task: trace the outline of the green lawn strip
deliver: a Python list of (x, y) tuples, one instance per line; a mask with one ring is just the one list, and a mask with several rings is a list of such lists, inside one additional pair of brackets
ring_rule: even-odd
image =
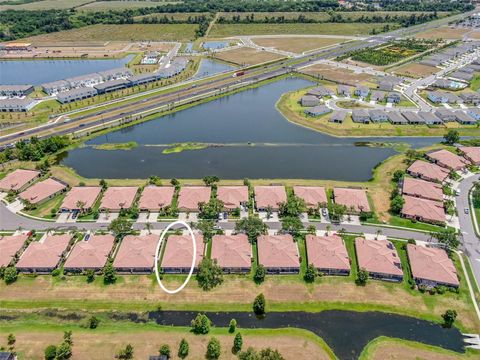
[(296, 238), (299, 254), (301, 260), (300, 265), (300, 272), (299, 274), (302, 279), (305, 274), (307, 266), (308, 266), (307, 261), (306, 244), (305, 240), (303, 236), (300, 236)]
[[(57, 213), (67, 193), (63, 193), (60, 195), (58, 195), (53, 198), (46, 201), (36, 207), (36, 208), (32, 210), (24, 211), (29, 215), (37, 217), (41, 217), (49, 219), (53, 219), (57, 217)], [(53, 216), (49, 209), (56, 209), (55, 213)], [(49, 213), (44, 213), (47, 209)]]
[(471, 349), (466, 349), (466, 354), (460, 354), (443, 348), (412, 341), (395, 338), (392, 338), (384, 336), (380, 336), (369, 342), (363, 350), (359, 357), (359, 360), (368, 360), (373, 359), (378, 347), (384, 344), (403, 345), (424, 351), (428, 351), (434, 353), (442, 355), (454, 356), (460, 359), (465, 359), (476, 358), (479, 352)]
[(467, 274), (469, 278), (477, 303), (480, 303), (480, 290), (477, 282), (472, 270), (469, 258), (464, 254), (462, 254)]
[(356, 279), (358, 270), (358, 265), (357, 260), (354, 243), (355, 241), (355, 236), (345, 236), (343, 237), (348, 254), (351, 261), (351, 266), (350, 277), (352, 280)]
[(393, 216), (390, 218), (389, 225), (391, 225), (401, 227), (406, 227), (408, 228), (420, 230), (432, 232), (436, 232), (440, 231), (444, 229), (444, 227), (438, 226), (431, 224), (419, 222), (413, 222), (412, 220), (404, 218), (397, 216)]
[(406, 249), (407, 243), (403, 241), (394, 241), (396, 240), (392, 241), (396, 249), (401, 262), (403, 273), (403, 278), (402, 285), (403, 283), (405, 289), (410, 293), (415, 292), (415, 290), (412, 290), (410, 287), (409, 281), (413, 281), (413, 280), (409, 263)]

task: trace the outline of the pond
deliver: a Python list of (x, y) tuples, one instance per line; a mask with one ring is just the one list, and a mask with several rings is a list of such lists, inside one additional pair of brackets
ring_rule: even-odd
[[(340, 138), (329, 136), (289, 122), (276, 110), (275, 104), (283, 93), (313, 85), (307, 80), (296, 78), (286, 78), (257, 88), (244, 91), (149, 121), (103, 135), (88, 141), (84, 147), (77, 148), (63, 155), (62, 164), (72, 167), (82, 176), (100, 178), (145, 178), (151, 175), (157, 175), (164, 178), (200, 178), (207, 175), (215, 175), (225, 179), (261, 178), (320, 179), (363, 181), (371, 178), (373, 167), (396, 152), (391, 148), (385, 147), (380, 148), (356, 146), (356, 142), (363, 141), (383, 142), (383, 138)], [(224, 145), (175, 153), (163, 154), (166, 144), (193, 142)], [(130, 151), (118, 150), (109, 151), (93, 149), (92, 145), (107, 143), (120, 143), (134, 141), (140, 145)], [(439, 138), (389, 138), (388, 142), (403, 142), (415, 147), (427, 146), (439, 141)]]
[(201, 59), (200, 62), (199, 67), (196, 74), (191, 79), (198, 79), (229, 71), (237, 68), (238, 67), (221, 62), (210, 59)]
[(206, 50), (215, 50), (224, 48), (228, 46), (229, 46), (229, 41), (208, 41), (202, 43), (202, 48), (204, 48)]
[[(457, 328), (446, 329), (434, 323), (406, 316), (377, 312), (360, 312), (333, 310), (316, 313), (298, 312), (270, 312), (262, 319), (258, 319), (254, 314), (245, 312), (217, 312), (205, 313), (216, 327), (228, 327), (230, 320), (235, 318), (239, 328), (284, 328), (291, 327), (309, 330), (319, 336), (329, 345), (340, 360), (357, 359), (365, 346), (371, 341), (380, 336), (385, 336), (419, 342), (459, 352), (464, 352), (463, 336)], [(149, 312), (149, 318), (162, 325), (185, 326), (190, 326), (190, 321), (195, 318), (197, 312), (179, 311)]]
[(80, 60), (16, 60), (0, 61), (0, 84), (3, 85), (23, 84), (38, 85), (71, 77), (78, 76), (125, 66), (135, 55), (129, 55), (121, 59)]

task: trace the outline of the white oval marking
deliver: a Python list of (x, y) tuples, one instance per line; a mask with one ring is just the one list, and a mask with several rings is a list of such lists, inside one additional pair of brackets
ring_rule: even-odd
[[(159, 241), (157, 245), (155, 256), (155, 273), (157, 281), (162, 290), (169, 294), (175, 294), (181, 291), (188, 283), (192, 275), (195, 266), (196, 254), (197, 251), (196, 246), (196, 242), (194, 234), (190, 226), (186, 222), (178, 220), (172, 223), (171, 223), (166, 227), (162, 233)], [(179, 224), (187, 228), (190, 234), (192, 240), (193, 250), (193, 254), (191, 267), (188, 276), (184, 282), (181, 286), (174, 290), (170, 290), (166, 288), (163, 284), (160, 279), (159, 273), (158, 266), (159, 259), (158, 258), (161, 245), (166, 234), (171, 227), (178, 224)]]

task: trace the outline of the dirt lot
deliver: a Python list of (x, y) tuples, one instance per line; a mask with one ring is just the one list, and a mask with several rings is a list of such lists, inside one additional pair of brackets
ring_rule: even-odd
[(444, 39), (461, 39), (463, 35), (471, 30), (470, 29), (443, 27), (445, 28), (440, 28), (428, 30), (415, 35), (416, 38), (433, 39), (441, 38)]
[(193, 39), (195, 31), (198, 26), (194, 24), (127, 24), (123, 25), (94, 25), (76, 29), (35, 36), (21, 40), (34, 43), (37, 42), (54, 42), (58, 41), (62, 42), (69, 41), (136, 41), (185, 41)]
[(406, 75), (415, 78), (419, 78), (431, 75), (439, 71), (439, 69), (435, 67), (421, 64), (417, 63), (411, 63), (409, 64), (403, 65), (392, 70), (391, 72), (397, 74), (402, 75)]
[(472, 31), (468, 33), (468, 37), (476, 40), (480, 39), (480, 31), (476, 30), (474, 31)]
[(272, 47), (280, 50), (293, 52), (294, 53), (302, 53), (307, 51), (321, 48), (340, 43), (346, 41), (345, 39), (337, 38), (326, 38), (290, 37), (285, 38), (253, 38), (252, 40), (258, 45), (264, 47)]
[[(134, 347), (135, 359), (148, 359), (149, 355), (158, 355), (158, 350), (162, 344), (169, 344), (172, 352), (172, 359), (177, 359), (178, 345), (183, 337), (189, 342), (189, 354), (188, 359), (203, 359), (210, 336), (197, 336), (185, 331), (144, 330), (140, 330), (116, 331), (89, 332), (85, 330), (81, 331), (73, 330), (73, 360), (77, 359), (112, 359), (115, 354), (129, 343)], [(268, 346), (276, 349), (287, 359), (300, 359), (325, 360), (330, 358), (326, 352), (314, 341), (293, 335), (265, 335), (259, 334), (243, 334), (243, 349), (251, 346), (258, 349)], [(46, 345), (60, 343), (62, 339), (62, 331), (26, 331), (24, 332), (15, 332), (16, 340), (16, 348), (22, 358), (34, 360), (44, 359), (43, 353)], [(229, 334), (219, 335), (214, 335), (221, 343), (221, 359), (238, 359), (231, 351), (234, 335)]]
[(244, 47), (236, 49), (217, 53), (215, 57), (222, 60), (236, 64), (244, 66), (249, 66), (262, 63), (280, 59), (283, 57), (277, 54), (265, 51), (261, 51), (251, 48)]
[(316, 64), (302, 69), (302, 72), (315, 76), (319, 75), (324, 78), (322, 79), (349, 84), (353, 86), (359, 85), (359, 84), (363, 85), (376, 87), (375, 81), (375, 77), (373, 75), (364, 73), (355, 73), (346, 69), (334, 67), (326, 64)]

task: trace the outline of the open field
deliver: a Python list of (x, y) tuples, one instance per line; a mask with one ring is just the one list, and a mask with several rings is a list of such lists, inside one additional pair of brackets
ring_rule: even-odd
[(470, 32), (466, 35), (470, 38), (475, 40), (479, 40), (480, 38), (480, 31), (476, 30)]
[(373, 75), (365, 73), (354, 73), (354, 72), (344, 68), (336, 67), (325, 64), (314, 64), (302, 69), (302, 72), (315, 77), (319, 77), (322, 79), (340, 83), (349, 84), (353, 86), (360, 85), (372, 86), (376, 86)]
[(85, 1), (85, 5), (81, 6), (76, 9), (86, 11), (95, 11), (118, 10), (128, 9), (143, 8), (154, 7), (172, 3), (176, 3), (176, 1), (161, 1), (139, 0), (127, 0), (129, 1), (121, 0), (117, 0), (113, 1), (94, 1), (96, 2), (89, 1)]
[(460, 354), (439, 348), (419, 343), (403, 340), (384, 337), (383, 336), (374, 340), (367, 345), (360, 356), (359, 360), (395, 360), (393, 359), (412, 360), (428, 359), (431, 360), (459, 360), (476, 359), (478, 356), (478, 352), (471, 350), (467, 350), (466, 354)]
[(409, 64), (402, 65), (398, 67), (391, 69), (390, 72), (401, 75), (405, 75), (414, 78), (419, 78), (431, 75), (439, 71), (439, 69), (435, 67), (421, 64), (417, 63), (407, 63)]
[(127, 24), (123, 25), (92, 25), (81, 28), (36, 36), (24, 39), (24, 41), (33, 42), (53, 42), (98, 41), (185, 41), (193, 39), (195, 31), (199, 25), (191, 24)]
[(264, 47), (272, 47), (280, 50), (293, 52), (294, 53), (302, 53), (306, 51), (313, 50), (344, 42), (346, 39), (338, 38), (314, 38), (302, 37), (298, 38), (292, 37), (287, 38), (254, 38), (253, 41), (258, 45)]
[[(226, 36), (256, 35), (285, 34), (310, 34), (339, 35), (369, 35), (374, 29), (379, 33), (386, 24), (382, 23), (317, 23), (295, 23), (293, 24), (214, 24), (209, 36), (225, 37)], [(399, 26), (398, 25), (389, 23), (391, 31)]]
[(244, 66), (250, 66), (266, 62), (277, 60), (283, 58), (281, 55), (273, 53), (266, 51), (260, 51), (252, 48), (242, 47), (241, 48), (220, 52), (215, 54), (215, 58), (232, 63)]
[(0, 11), (9, 10), (38, 10), (61, 9), (67, 9), (77, 7), (90, 2), (93, 0), (43, 0), (23, 4), (13, 5), (2, 5), (2, 2), (0, 0)]
[(444, 28), (439, 28), (428, 30), (424, 32), (419, 33), (415, 35), (416, 38), (433, 39), (441, 38), (444, 39), (462, 39), (463, 35), (472, 30), (465, 28), (458, 28), (442, 27)]

